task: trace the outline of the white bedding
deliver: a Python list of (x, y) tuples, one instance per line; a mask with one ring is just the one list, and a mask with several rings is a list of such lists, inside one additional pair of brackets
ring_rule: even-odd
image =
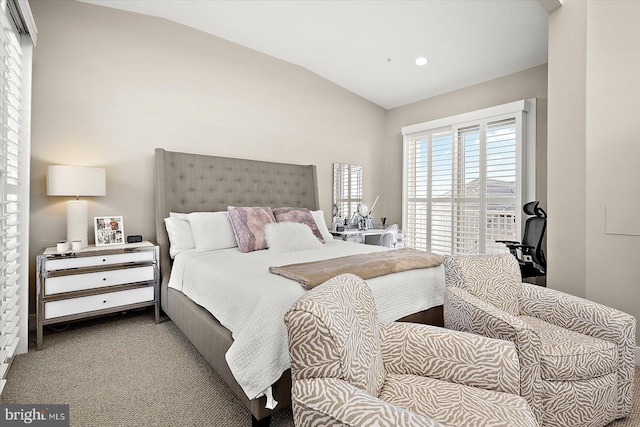
[[(330, 240), (320, 248), (290, 253), (277, 253), (264, 250), (242, 254), (237, 248), (203, 252), (192, 249), (181, 253), (174, 260), (169, 286), (182, 292), (193, 301), (206, 309), (231, 331), (234, 341), (226, 355), (226, 359), (234, 376), (250, 400), (260, 396), (290, 367), (284, 314), (305, 291), (298, 282), (267, 272), (269, 267), (331, 258), (361, 253), (384, 251), (382, 247)], [(443, 266), (433, 268), (407, 271), (366, 280), (375, 298), (380, 322), (387, 322), (443, 304), (444, 280)]]

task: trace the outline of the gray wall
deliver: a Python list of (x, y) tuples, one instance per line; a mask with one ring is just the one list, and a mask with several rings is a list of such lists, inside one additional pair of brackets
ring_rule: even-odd
[[(635, 316), (640, 316), (640, 290), (636, 269), (640, 245), (637, 227), (640, 216), (640, 135), (638, 106), (640, 96), (640, 2), (620, 1), (567, 1), (550, 16), (548, 164), (549, 194), (549, 231), (547, 244), (550, 263), (548, 280), (549, 286), (618, 308)], [(616, 224), (628, 231), (623, 234), (607, 234), (606, 215), (613, 211), (628, 213), (632, 220)]]

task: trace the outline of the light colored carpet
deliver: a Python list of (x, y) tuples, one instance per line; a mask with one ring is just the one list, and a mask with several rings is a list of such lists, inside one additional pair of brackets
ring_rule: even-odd
[[(43, 351), (37, 352), (32, 348), (27, 354), (17, 356), (8, 375), (8, 382), (2, 395), (2, 403), (70, 404), (70, 425), (76, 427), (90, 427), (201, 426), (231, 427), (251, 425), (250, 414), (170, 320), (155, 325), (151, 311), (143, 311), (72, 324), (63, 332), (45, 331)], [(640, 399), (636, 398), (631, 415), (624, 420), (614, 422), (608, 427), (623, 427), (640, 426)], [(291, 410), (285, 410), (274, 414), (271, 425), (275, 427), (293, 427)], [(636, 390), (640, 390), (640, 370), (636, 369)]]
[[(2, 403), (70, 404), (70, 425), (92, 427), (107, 426), (120, 427), (141, 426), (251, 426), (250, 413), (228, 389), (226, 385), (170, 320), (156, 325), (150, 310), (72, 324), (63, 332), (45, 331), (43, 351), (37, 352), (32, 347), (27, 354), (17, 356), (9, 372), (7, 384), (2, 395)], [(293, 426), (291, 412), (279, 416), (273, 425)]]

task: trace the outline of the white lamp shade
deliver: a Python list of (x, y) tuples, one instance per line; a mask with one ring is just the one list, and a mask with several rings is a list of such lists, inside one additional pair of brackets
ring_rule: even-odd
[[(102, 168), (76, 166), (50, 165), (47, 172), (47, 196), (54, 196), (94, 196), (106, 196), (106, 170)], [(88, 210), (86, 201), (74, 200), (67, 203), (67, 240), (72, 241), (81, 241), (81, 247), (86, 247), (88, 243)]]
[(47, 196), (106, 196), (106, 170), (101, 168), (78, 166), (53, 165), (48, 166), (47, 179)]

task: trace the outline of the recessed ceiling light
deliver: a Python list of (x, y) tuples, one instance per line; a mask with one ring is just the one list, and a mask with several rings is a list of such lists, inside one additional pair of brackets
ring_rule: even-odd
[(427, 58), (423, 57), (419, 57), (415, 59), (415, 64), (419, 66), (423, 66), (427, 64), (428, 61)]

